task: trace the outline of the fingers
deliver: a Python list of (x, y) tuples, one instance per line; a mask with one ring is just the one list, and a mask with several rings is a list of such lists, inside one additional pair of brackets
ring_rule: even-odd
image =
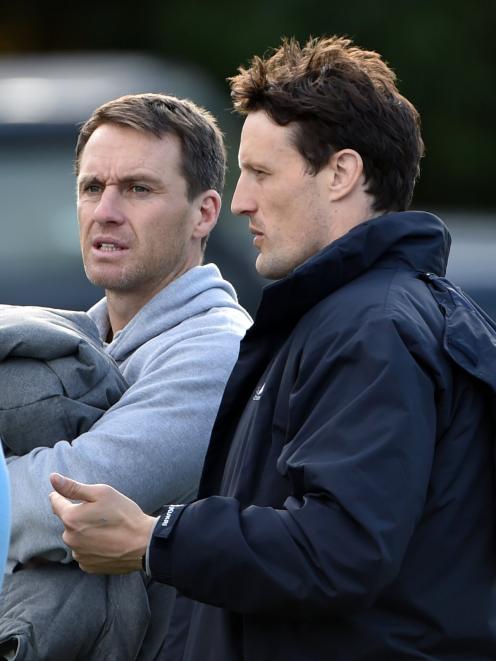
[(105, 575), (124, 574), (142, 570), (142, 561), (141, 556), (118, 558), (109, 558), (105, 556), (83, 553), (85, 552), (73, 552), (72, 557), (78, 564), (81, 570), (90, 574), (107, 574)]
[(81, 483), (56, 473), (52, 473), (50, 476), (50, 481), (56, 492), (69, 499), (74, 500), (90, 502), (95, 502), (97, 495), (95, 492), (95, 485), (89, 485)]
[(55, 515), (62, 519), (64, 518), (64, 513), (68, 510), (66, 509), (72, 505), (72, 503), (58, 493), (56, 492), (50, 492), (49, 496), (52, 509)]
[(81, 570), (87, 573), (99, 573), (95, 569), (95, 563), (93, 558), (84, 554), (80, 554), (73, 551), (72, 556), (73, 560), (77, 562)]

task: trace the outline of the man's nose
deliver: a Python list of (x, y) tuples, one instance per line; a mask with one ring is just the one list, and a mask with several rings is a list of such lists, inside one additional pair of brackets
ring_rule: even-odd
[(254, 197), (250, 190), (245, 177), (242, 172), (239, 178), (232, 198), (231, 209), (232, 213), (236, 215), (246, 215), (250, 216), (253, 215), (256, 209), (257, 205)]
[(122, 223), (125, 219), (122, 199), (118, 189), (114, 186), (106, 186), (100, 196), (98, 203), (93, 210), (93, 218), (96, 222), (103, 223)]

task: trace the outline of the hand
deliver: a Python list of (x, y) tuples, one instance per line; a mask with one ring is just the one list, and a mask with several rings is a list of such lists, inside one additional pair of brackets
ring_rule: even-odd
[(63, 541), (73, 550), (73, 556), (83, 571), (98, 574), (122, 574), (141, 569), (141, 558), (145, 552), (157, 519), (147, 515), (131, 500), (111, 487), (104, 484), (86, 485), (54, 473), (49, 478), (55, 491), (49, 495), (53, 512), (61, 519), (64, 525)]

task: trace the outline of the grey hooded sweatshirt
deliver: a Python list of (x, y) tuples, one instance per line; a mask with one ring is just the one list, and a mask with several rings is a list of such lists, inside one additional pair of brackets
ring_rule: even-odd
[[(195, 495), (210, 434), (226, 381), (237, 358), (240, 340), (251, 323), (251, 318), (237, 302), (235, 291), (221, 276), (215, 265), (209, 264), (191, 269), (171, 283), (146, 304), (114, 338), (106, 349), (120, 367), (129, 387), (122, 397), (89, 430), (71, 442), (62, 439), (51, 448), (40, 447), (21, 457), (11, 458), (8, 462), (12, 491), (12, 526), (9, 556), (10, 566), (25, 562), (34, 556), (69, 562), (72, 555), (61, 539), (62, 526), (51, 510), (48, 495), (51, 490), (49, 474), (57, 471), (81, 482), (109, 484), (137, 502), (144, 511), (152, 513), (168, 502), (185, 502)], [(106, 300), (102, 299), (89, 312), (103, 339), (107, 336), (109, 325)]]

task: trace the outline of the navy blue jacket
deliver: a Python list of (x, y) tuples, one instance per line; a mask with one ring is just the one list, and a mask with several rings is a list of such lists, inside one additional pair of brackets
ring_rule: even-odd
[(163, 659), (191, 661), (356, 661), (396, 661), (411, 659), (482, 661), (496, 659), (496, 599), (495, 478), (493, 460), (496, 371), (496, 334), (490, 321), (443, 278), (451, 240), (445, 226), (431, 214), (406, 212), (388, 215), (363, 223), (297, 268), (291, 275), (266, 288), (254, 326), (248, 331), (222, 401), (205, 464), (198, 501), (183, 507), (168, 508), (153, 532), (149, 558), (153, 577), (177, 587), (189, 599), (179, 598)]

